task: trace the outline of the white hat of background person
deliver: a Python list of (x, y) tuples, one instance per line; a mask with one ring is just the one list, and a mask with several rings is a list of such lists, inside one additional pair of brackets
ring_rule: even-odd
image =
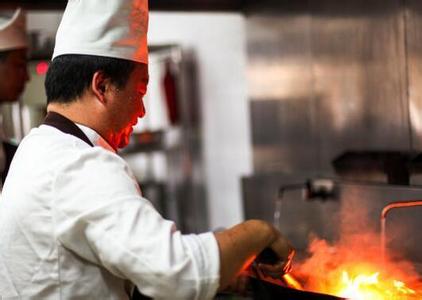
[(28, 45), (26, 31), (26, 16), (25, 12), (18, 8), (14, 13), (6, 15), (0, 14), (0, 51), (4, 51), (16, 49), (27, 48)]
[(147, 64), (148, 60), (147, 35), (148, 23), (148, 0), (69, 0), (57, 32), (53, 59), (61, 55), (70, 54), (79, 54), (103, 56), (125, 59)]

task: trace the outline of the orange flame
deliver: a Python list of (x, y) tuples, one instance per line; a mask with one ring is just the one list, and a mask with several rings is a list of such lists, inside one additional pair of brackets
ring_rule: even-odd
[(294, 276), (304, 283), (304, 289), (337, 296), (353, 300), (407, 300), (422, 299), (422, 280), (410, 262), (399, 261), (388, 256), (382, 261), (375, 235), (369, 233), (344, 240), (333, 246), (324, 240), (316, 239), (312, 241), (309, 249), (311, 256), (294, 269)]

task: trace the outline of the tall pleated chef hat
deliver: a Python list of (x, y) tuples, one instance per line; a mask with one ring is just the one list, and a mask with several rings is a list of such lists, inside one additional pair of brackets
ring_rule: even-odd
[(147, 35), (148, 23), (148, 0), (69, 0), (56, 35), (56, 41), (52, 60), (58, 56), (68, 54), (80, 54), (110, 57), (125, 59), (147, 64), (148, 60)]
[(8, 14), (0, 14), (0, 51), (6, 51), (16, 49), (27, 48), (26, 21), (26, 14), (21, 9), (17, 9), (14, 13)]

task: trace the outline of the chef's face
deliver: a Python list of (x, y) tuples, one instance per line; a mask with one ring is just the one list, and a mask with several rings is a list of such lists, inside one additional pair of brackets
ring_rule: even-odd
[(143, 98), (146, 93), (149, 76), (148, 75), (148, 66), (144, 64), (138, 64), (131, 74), (125, 86), (120, 88), (115, 87), (113, 95), (110, 105), (110, 117), (112, 132), (110, 142), (115, 149), (124, 147), (128, 145), (130, 136), (133, 130), (133, 126), (137, 124), (138, 118), (142, 118), (145, 114), (145, 109), (143, 101)]
[(0, 62), (0, 102), (12, 102), (17, 100), (23, 91), (25, 86), (25, 83), (29, 80), (29, 76), (27, 68), (27, 54), (26, 49), (11, 50)]

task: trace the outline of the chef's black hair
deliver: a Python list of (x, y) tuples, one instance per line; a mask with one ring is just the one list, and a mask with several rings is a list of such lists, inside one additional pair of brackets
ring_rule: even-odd
[(95, 72), (102, 71), (110, 80), (114, 84), (119, 88), (123, 88), (127, 82), (132, 71), (134, 70), (136, 63), (128, 60), (100, 56), (68, 54), (56, 57), (51, 63), (46, 76), (45, 85), (47, 99), (47, 103), (53, 102), (64, 103), (69, 103), (80, 97), (91, 84), (92, 78)]

